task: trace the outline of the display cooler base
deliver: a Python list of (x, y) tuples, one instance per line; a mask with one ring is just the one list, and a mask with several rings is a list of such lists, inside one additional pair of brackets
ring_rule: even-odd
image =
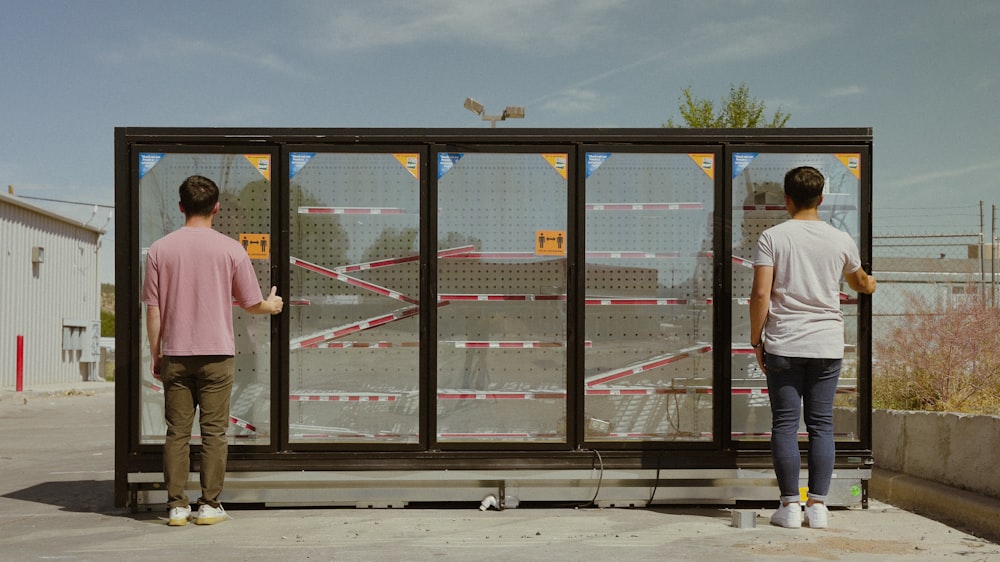
[[(722, 469), (674, 470), (593, 470), (509, 471), (374, 471), (244, 472), (227, 474), (222, 500), (226, 503), (262, 505), (266, 507), (323, 507), (402, 508), (412, 504), (479, 503), (490, 496), (496, 498), (496, 508), (503, 509), (523, 504), (594, 505), (601, 507), (645, 507), (661, 504), (689, 505), (694, 504), (730, 505), (740, 502), (777, 501), (779, 495), (773, 470)], [(867, 484), (871, 477), (871, 469), (836, 470), (832, 480), (828, 506), (867, 507)], [(164, 508), (167, 500), (161, 473), (131, 473), (127, 476), (132, 510)], [(192, 473), (188, 488), (191, 499), (198, 497), (198, 474)], [(800, 481), (805, 482), (808, 475), (803, 471)]]

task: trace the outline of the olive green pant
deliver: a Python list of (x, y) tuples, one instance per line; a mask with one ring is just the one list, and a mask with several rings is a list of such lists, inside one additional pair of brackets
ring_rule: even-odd
[(167, 490), (169, 508), (190, 506), (185, 489), (190, 473), (190, 443), (196, 408), (200, 411), (199, 422), (201, 437), (200, 475), (201, 495), (197, 503), (218, 507), (226, 471), (228, 447), (226, 434), (230, 417), (230, 399), (234, 380), (235, 362), (232, 356), (166, 356), (162, 358), (161, 372), (165, 397), (166, 438), (164, 446), (164, 477)]

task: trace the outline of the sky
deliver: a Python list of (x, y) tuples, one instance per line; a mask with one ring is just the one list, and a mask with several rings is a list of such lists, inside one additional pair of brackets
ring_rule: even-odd
[[(1000, 201), (1000, 3), (995, 0), (705, 0), (369, 0), (265, 1), (254, 0), (92, 1), (5, 0), (0, 27), (0, 179), (20, 196), (83, 203), (79, 205), (33, 199), (27, 202), (102, 227), (114, 202), (114, 127), (489, 127), (462, 105), (466, 96), (479, 100), (493, 115), (509, 104), (525, 106), (525, 119), (502, 121), (500, 127), (658, 127), (671, 117), (680, 122), (678, 99), (686, 86), (698, 97), (720, 101), (734, 85), (745, 84), (771, 115), (776, 109), (790, 114), (789, 127), (872, 127), (873, 135), (874, 235), (980, 233), (991, 236), (991, 211)], [(102, 282), (113, 282), (113, 221), (103, 239), (99, 258)], [(985, 228), (980, 229), (980, 201), (985, 207)]]

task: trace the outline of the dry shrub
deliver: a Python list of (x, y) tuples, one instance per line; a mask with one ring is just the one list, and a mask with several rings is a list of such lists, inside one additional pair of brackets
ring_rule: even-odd
[(928, 303), (911, 294), (908, 313), (888, 337), (874, 343), (873, 386), (873, 404), (876, 408), (941, 411), (1000, 415), (1000, 310), (990, 307), (979, 296), (969, 295), (951, 302)]

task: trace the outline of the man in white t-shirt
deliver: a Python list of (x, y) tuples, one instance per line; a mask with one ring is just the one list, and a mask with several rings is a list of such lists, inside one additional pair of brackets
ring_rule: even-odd
[(754, 276), (750, 299), (751, 341), (759, 364), (766, 374), (772, 413), (771, 455), (780, 491), (781, 504), (771, 520), (772, 524), (793, 528), (801, 527), (803, 515), (799, 502), (800, 453), (797, 439), (801, 408), (809, 436), (808, 466), (808, 499), (805, 510), (805, 521), (812, 528), (826, 528), (828, 517), (826, 506), (835, 460), (835, 446), (833, 432), (833, 402), (844, 352), (844, 333), (840, 301), (840, 280), (842, 276), (854, 291), (870, 294), (876, 290), (876, 280), (862, 269), (857, 245), (849, 235), (820, 220), (818, 213), (825, 181), (821, 173), (813, 167), (800, 167), (789, 171), (784, 178), (785, 203), (791, 219), (766, 230), (761, 235), (753, 254)]
[[(224, 521), (227, 516), (219, 501), (226, 470), (230, 400), (235, 374), (235, 348), (232, 312), (233, 301), (251, 314), (279, 314), (284, 302), (273, 287), (268, 298), (263, 298), (255, 271), (241, 243), (211, 228), (219, 208), (219, 189), (213, 181), (201, 176), (190, 176), (179, 187), (180, 209), (185, 215), (185, 226), (152, 243), (147, 255), (142, 300), (147, 306), (147, 333), (152, 358), (151, 373), (163, 380), (167, 431), (164, 447), (164, 478), (168, 494), (169, 526), (183, 526), (191, 519), (202, 525)], [(200, 411), (199, 424), (202, 440), (200, 481), (202, 488), (197, 515), (193, 516), (185, 489), (189, 475), (189, 445), (196, 408)]]

